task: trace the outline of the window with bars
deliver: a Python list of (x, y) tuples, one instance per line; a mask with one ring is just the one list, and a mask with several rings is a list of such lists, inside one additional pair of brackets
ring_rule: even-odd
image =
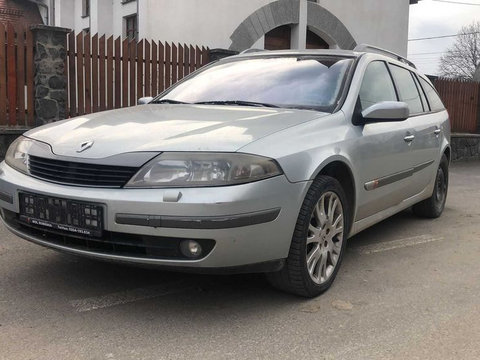
[(82, 0), (82, 17), (86, 17), (90, 16), (90, 0)]
[(137, 15), (135, 14), (131, 15), (124, 18), (125, 37), (129, 39), (130, 40), (137, 40), (138, 33), (137, 20)]

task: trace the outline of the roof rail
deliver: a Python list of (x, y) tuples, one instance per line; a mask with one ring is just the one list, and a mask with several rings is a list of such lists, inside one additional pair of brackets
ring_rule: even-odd
[(404, 63), (416, 69), (416, 66), (410, 61), (404, 57), (400, 55), (385, 49), (366, 44), (358, 44), (354, 49), (354, 51), (359, 52), (365, 52), (382, 54), (395, 59)]
[(267, 51), (269, 50), (261, 49), (254, 48), (251, 48), (247, 49), (239, 53), (242, 54), (253, 53), (258, 52)]

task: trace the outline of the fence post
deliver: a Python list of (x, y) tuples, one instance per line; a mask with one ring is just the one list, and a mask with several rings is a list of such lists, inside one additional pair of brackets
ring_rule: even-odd
[(66, 118), (67, 102), (67, 82), (65, 73), (66, 55), (66, 38), (71, 29), (41, 25), (35, 25), (30, 28), (33, 34), (34, 46), (34, 87), (35, 109), (35, 125), (39, 126), (50, 122)]
[[(480, 78), (477, 83), (476, 84), (478, 93), (477, 100), (477, 120), (476, 133), (480, 135)], [(479, 79), (480, 77), (480, 64), (479, 67), (477, 69), (478, 75), (479, 73)], [(480, 149), (479, 147), (479, 151), (480, 153)]]

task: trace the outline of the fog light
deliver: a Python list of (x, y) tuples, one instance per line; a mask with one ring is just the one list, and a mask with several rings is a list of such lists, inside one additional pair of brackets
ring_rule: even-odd
[(202, 248), (200, 244), (197, 241), (193, 240), (185, 240), (180, 243), (180, 249), (183, 255), (189, 258), (195, 259), (200, 257), (202, 253)]

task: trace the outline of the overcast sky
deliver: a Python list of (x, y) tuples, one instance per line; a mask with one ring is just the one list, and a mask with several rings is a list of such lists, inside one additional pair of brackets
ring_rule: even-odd
[[(410, 16), (409, 39), (449, 35), (458, 33), (462, 26), (470, 24), (475, 21), (480, 21), (480, 0), (449, 0), (453, 2), (477, 4), (478, 6), (472, 5), (456, 4), (431, 0), (421, 0), (418, 4), (410, 6)], [(446, 51), (455, 41), (455, 37), (438, 39), (418, 41), (409, 41), (408, 54), (408, 58), (413, 61), (422, 72), (433, 75), (437, 74), (439, 61), (442, 52)]]

